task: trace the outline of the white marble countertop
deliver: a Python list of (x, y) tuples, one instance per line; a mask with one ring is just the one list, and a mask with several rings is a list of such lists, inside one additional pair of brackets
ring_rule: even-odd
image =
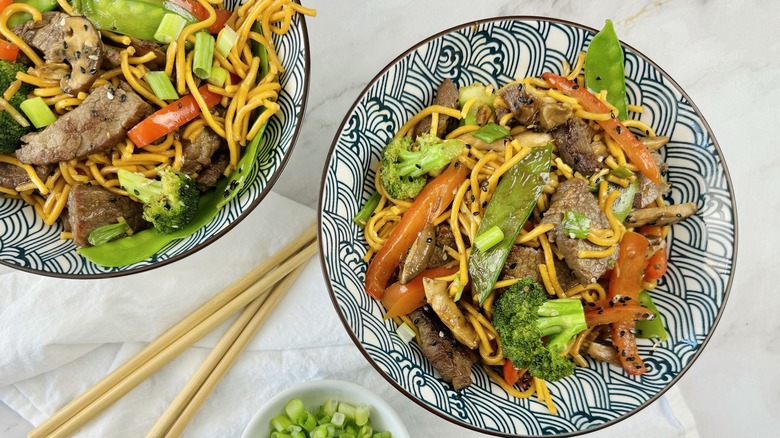
[[(759, 220), (780, 210), (780, 198), (772, 190), (780, 184), (780, 151), (768, 133), (778, 124), (777, 103), (780, 99), (780, 26), (780, 2), (710, 0), (600, 1), (587, 3), (572, 0), (546, 1), (393, 0), (384, 2), (311, 0), (303, 3), (318, 10), (318, 17), (307, 19), (311, 52), (311, 85), (303, 128), (292, 157), (274, 191), (316, 208), (324, 159), (342, 118), (364, 87), (387, 63), (411, 46), (434, 33), (465, 22), (501, 15), (526, 15), (556, 17), (599, 28), (610, 17), (621, 39), (654, 60), (685, 89), (709, 122), (727, 161), (738, 203), (739, 258), (730, 297), (719, 325), (703, 353), (677, 384), (692, 411), (701, 437), (752, 436), (774, 436), (780, 428), (780, 374), (774, 368), (780, 358), (780, 317), (760, 313), (764, 309), (780, 309), (780, 293), (773, 288), (769, 275), (780, 256), (780, 235), (775, 224)], [(12, 438), (23, 436), (33, 427), (0, 403), (0, 435)], [(444, 421), (430, 414), (431, 422)]]

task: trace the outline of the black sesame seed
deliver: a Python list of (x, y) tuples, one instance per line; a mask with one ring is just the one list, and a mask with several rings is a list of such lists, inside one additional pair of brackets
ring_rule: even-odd
[(88, 31), (89, 29), (89, 28), (87, 24), (84, 24), (83, 27), (84, 31)]
[(85, 67), (81, 66), (83, 67), (80, 67), (80, 71), (82, 74), (86, 74), (86, 70)]
[(617, 126), (616, 129), (617, 134), (621, 134), (622, 130), (623, 129), (619, 126)]
[(473, 212), (474, 217), (475, 216), (479, 216), (479, 212), (478, 211), (474, 211), (476, 212)]
[(81, 55), (81, 52), (80, 51), (76, 51), (74, 54), (76, 59), (80, 59)]
[(627, 355), (626, 351), (624, 350), (621, 351), (621, 356), (624, 357), (628, 356)]
[(126, 96), (127, 95), (124, 94), (120, 95), (120, 100), (121, 102), (125, 102), (126, 100)]
[(575, 84), (572, 88), (575, 90), (579, 89), (580, 88), (578, 84)]
[(602, 80), (602, 79), (599, 75), (598, 77), (597, 75), (596, 80)]
[(625, 360), (629, 362), (632, 362), (636, 359), (632, 356), (628, 357)]

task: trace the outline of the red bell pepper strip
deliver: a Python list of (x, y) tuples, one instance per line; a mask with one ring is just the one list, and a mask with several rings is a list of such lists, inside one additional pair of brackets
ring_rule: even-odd
[[(203, 21), (209, 18), (209, 14), (206, 8), (196, 1), (190, 0), (169, 0), (174, 4), (178, 5), (192, 14), (200, 20)], [(207, 28), (208, 32), (212, 34), (217, 34), (224, 26), (227, 21), (232, 15), (232, 11), (223, 9), (215, 9), (216, 17), (216, 22)]]
[[(188, 94), (157, 111), (138, 124), (128, 131), (128, 136), (138, 148), (147, 145), (187, 123), (201, 114), (201, 110), (192, 94)], [(208, 108), (212, 108), (218, 104), (222, 98), (220, 95), (209, 91), (207, 85), (203, 85), (198, 89), (202, 96)]]
[[(627, 232), (620, 241), (619, 248), (619, 254), (616, 267), (612, 274), (609, 285), (608, 299), (613, 300), (633, 301), (638, 303), (638, 296), (642, 289), (642, 281), (644, 266), (644, 255), (648, 245), (647, 238), (635, 232)], [(610, 327), (611, 338), (618, 352), (618, 357), (624, 370), (631, 375), (640, 375), (646, 372), (647, 368), (639, 356), (635, 336), (635, 324), (633, 320), (612, 323)]]
[(11, 62), (16, 62), (18, 54), (20, 49), (14, 44), (10, 42), (4, 40), (0, 40), (0, 59)]
[(661, 248), (654, 253), (648, 260), (644, 272), (644, 280), (651, 280), (660, 279), (666, 272), (668, 265), (668, 256), (665, 249)]
[(464, 165), (457, 164), (428, 183), (423, 189), (403, 215), (401, 220), (393, 230), (386, 242), (373, 258), (368, 267), (366, 274), (366, 292), (375, 299), (381, 299), (388, 282), (408, 250), (424, 227), (443, 212), (452, 202), (459, 187), (468, 175), (468, 170)]
[[(631, 163), (635, 165), (644, 175), (657, 184), (661, 184), (661, 176), (658, 167), (648, 149), (614, 116), (606, 120), (597, 122), (608, 135), (614, 139), (625, 153)], [(586, 111), (601, 114), (611, 113), (609, 108), (594, 95), (585, 88), (566, 78), (547, 72), (541, 76), (551, 85), (568, 96), (575, 98)]]
[(638, 300), (625, 301), (604, 299), (587, 305), (585, 313), (586, 323), (588, 327), (592, 327), (624, 321), (650, 320), (655, 318), (655, 314), (648, 309), (640, 305)]
[(511, 361), (511, 360), (506, 358), (503, 367), (503, 377), (507, 384), (514, 386), (519, 380), (521, 376), (520, 371), (522, 370), (518, 370)]
[(391, 318), (396, 316), (405, 315), (426, 304), (425, 292), (423, 285), (423, 278), (435, 278), (448, 276), (458, 272), (458, 267), (446, 268), (441, 267), (425, 270), (408, 283), (403, 285), (399, 282), (394, 283), (387, 288), (385, 290), (381, 300), (387, 311), (384, 318)]

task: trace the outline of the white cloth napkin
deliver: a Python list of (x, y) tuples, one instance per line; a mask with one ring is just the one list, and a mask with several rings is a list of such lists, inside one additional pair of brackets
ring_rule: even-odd
[[(260, 206), (231, 232), (203, 250), (179, 262), (143, 273), (107, 280), (66, 280), (49, 278), (0, 268), (0, 400), (33, 424), (38, 424), (140, 350), (143, 346), (303, 232), (315, 220), (314, 210), (271, 192)], [(286, 387), (304, 381), (327, 378), (353, 381), (368, 387), (387, 400), (402, 415), (413, 437), (466, 437), (483, 436), (444, 421), (402, 396), (375, 371), (350, 340), (339, 320), (328, 295), (317, 257), (310, 261), (299, 278), (184, 431), (187, 437), (238, 437), (263, 402)], [(80, 429), (77, 437), (143, 437), (195, 371), (228, 326), (228, 321)], [(640, 413), (597, 434), (600, 436), (696, 437), (694, 419), (675, 387), (664, 396)]]

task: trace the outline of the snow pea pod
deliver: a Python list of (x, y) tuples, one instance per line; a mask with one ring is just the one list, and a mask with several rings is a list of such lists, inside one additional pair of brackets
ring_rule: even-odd
[(165, 0), (72, 0), (72, 7), (75, 12), (83, 15), (93, 23), (97, 28), (149, 41), (154, 41), (154, 34), (165, 14), (172, 13), (179, 15), (190, 23), (199, 21), (195, 16), (180, 6), (171, 1)]
[(484, 252), (475, 247), (470, 255), (468, 268), (472, 283), (473, 292), (481, 304), (490, 295), (514, 242), (540, 196), (549, 176), (552, 144), (533, 148), (529, 154), (507, 171), (497, 186), (496, 191), (486, 209), (477, 231), (477, 236), (495, 226), (499, 227), (505, 236), (501, 241)]
[(652, 300), (648, 291), (643, 290), (638, 297), (640, 304), (650, 310), (656, 317), (651, 320), (641, 320), (636, 322), (637, 337), (642, 338), (657, 339), (661, 341), (666, 341), (668, 338), (668, 334), (664, 327), (661, 315)]
[(615, 218), (620, 222), (624, 222), (627, 216), (630, 212), (633, 206), (634, 199), (638, 191), (638, 184), (636, 180), (634, 180), (625, 188), (615, 184), (610, 183), (610, 188), (620, 191), (620, 195), (612, 206), (612, 212)]
[[(27, 4), (42, 12), (51, 11), (59, 7), (59, 3), (55, 0), (14, 0), (14, 3), (22, 3)], [(9, 28), (12, 28), (17, 25), (26, 23), (32, 19), (31, 15), (25, 12), (20, 12), (10, 16), (7, 22)]]
[(611, 20), (607, 20), (604, 28), (593, 37), (587, 50), (585, 62), (585, 85), (592, 93), (599, 93), (602, 89), (607, 91), (606, 100), (618, 110), (618, 119), (623, 120), (627, 119), (627, 100), (623, 51)]

